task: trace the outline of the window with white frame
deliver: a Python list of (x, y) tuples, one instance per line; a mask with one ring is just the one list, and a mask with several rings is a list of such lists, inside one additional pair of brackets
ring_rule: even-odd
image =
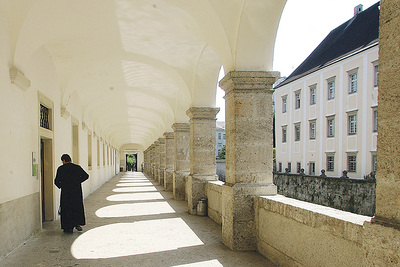
[(356, 154), (350, 153), (347, 156), (347, 171), (350, 172), (356, 172), (357, 162), (357, 158)]
[(374, 71), (373, 75), (374, 81), (374, 87), (377, 87), (379, 82), (378, 78), (379, 74), (379, 66), (377, 62), (374, 62), (373, 71)]
[(291, 172), (291, 162), (288, 162), (288, 172)]
[(310, 105), (315, 105), (316, 103), (316, 84), (312, 85), (310, 87)]
[(283, 126), (282, 129), (282, 143), (286, 143), (287, 141), (287, 126)]
[(326, 163), (327, 161), (326, 170), (327, 171), (334, 171), (334, 155), (332, 154), (327, 154), (327, 158)]
[(334, 137), (335, 135), (335, 118), (332, 116), (327, 118), (327, 137)]
[(310, 140), (316, 139), (316, 121), (314, 120), (312, 121), (310, 121)]
[(295, 109), (299, 109), (301, 104), (301, 90), (299, 90), (295, 92)]
[(374, 108), (373, 111), (373, 132), (377, 132), (378, 130), (378, 112), (377, 108)]
[(357, 114), (355, 113), (349, 113), (348, 116), (348, 133), (349, 135), (353, 135), (357, 133)]
[(221, 140), (221, 133), (218, 133), (218, 139)]
[(297, 173), (300, 173), (301, 171), (301, 162), (297, 162)]
[(357, 92), (357, 73), (358, 69), (355, 69), (348, 72), (349, 80), (349, 94)]
[(278, 165), (278, 172), (282, 172), (282, 162), (279, 162)]
[(296, 123), (294, 126), (295, 137), (295, 141), (300, 141), (300, 137), (301, 137), (300, 133), (301, 129), (300, 127), (300, 123)]
[(334, 99), (335, 97), (335, 77), (333, 77), (328, 79), (327, 80), (327, 90), (328, 90), (327, 92), (328, 100)]
[(286, 113), (287, 111), (287, 95), (283, 96), (282, 97), (282, 113)]
[(315, 162), (309, 162), (309, 174), (311, 175), (315, 175)]

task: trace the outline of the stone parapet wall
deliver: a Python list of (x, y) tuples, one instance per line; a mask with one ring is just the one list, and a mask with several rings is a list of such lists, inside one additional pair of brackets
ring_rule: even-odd
[(375, 185), (376, 185), (375, 181), (354, 179), (346, 179), (327, 177), (311, 176), (283, 173), (276, 173), (274, 176), (274, 183), (278, 188), (278, 193), (287, 197), (309, 202), (359, 214), (370, 216), (374, 216), (375, 212)]
[(208, 206), (208, 215), (211, 219), (219, 224), (222, 224), (222, 209), (221, 205), (222, 189), (222, 185), (225, 184), (221, 181), (211, 181), (207, 183), (206, 192), (207, 192)]
[(257, 236), (257, 251), (278, 266), (399, 266), (400, 262), (400, 230), (394, 227), (388, 227), (371, 222), (371, 217), (360, 215), (285, 197), (281, 195), (255, 197), (255, 205)]
[(366, 251), (362, 248), (363, 231), (363, 223), (371, 219), (370, 217), (358, 215), (292, 199), (278, 195), (269, 197), (257, 197), (255, 202), (256, 214), (257, 236), (257, 246), (260, 253), (279, 266), (364, 266), (361, 264), (365, 259)]
[(224, 159), (217, 159), (216, 162), (216, 174), (218, 175), (218, 179), (221, 181), (225, 182), (226, 180), (226, 160)]

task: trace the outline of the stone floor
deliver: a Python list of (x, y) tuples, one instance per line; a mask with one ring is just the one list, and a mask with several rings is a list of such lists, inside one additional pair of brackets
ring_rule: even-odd
[(173, 200), (172, 193), (163, 191), (163, 187), (149, 180), (141, 172), (128, 172), (119, 174), (85, 199), (85, 204), (87, 224), (82, 232), (75, 231), (71, 234), (64, 234), (61, 230), (58, 221), (44, 223), (43, 230), (32, 237), (5, 257), (0, 259), (0, 266), (149, 266), (274, 266), (269, 261), (256, 252), (233, 252), (221, 243), (221, 227), (207, 217), (191, 216), (187, 211), (186, 202)]

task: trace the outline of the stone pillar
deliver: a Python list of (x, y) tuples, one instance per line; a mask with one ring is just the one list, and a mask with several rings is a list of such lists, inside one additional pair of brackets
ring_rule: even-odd
[(400, 145), (399, 141), (400, 137), (400, 105), (395, 103), (400, 99), (399, 81), (400, 75), (400, 54), (399, 50), (400, 34), (399, 21), (400, 23), (399, 8), (399, 2), (394, 0), (381, 1), (380, 17), (379, 42), (379, 102), (378, 111), (379, 117), (377, 163), (376, 186), (376, 215), (371, 222), (394, 227), (400, 230)]
[(219, 111), (219, 108), (205, 107), (191, 107), (186, 113), (190, 119), (190, 174), (187, 181), (188, 209), (190, 214), (197, 214), (197, 202), (202, 198), (206, 197), (206, 182), (212, 180), (216, 180), (219, 178), (216, 174), (216, 159), (215, 155), (216, 143), (216, 115)]
[(150, 147), (150, 163), (149, 167), (150, 177), (153, 181), (154, 179), (154, 172), (155, 160), (154, 155), (155, 157), (155, 144), (152, 144)]
[(165, 134), (164, 132), (165, 142), (165, 161), (164, 182), (165, 180), (164, 187), (165, 191), (173, 192), (173, 182), (174, 162), (175, 158), (174, 149), (174, 133), (172, 132), (166, 132)]
[(144, 174), (148, 173), (146, 171), (146, 166), (148, 162), (148, 158), (147, 160), (148, 154), (148, 149), (147, 149), (143, 151), (144, 161), (145, 167), (143, 171)]
[(185, 200), (185, 196), (186, 178), (190, 173), (190, 123), (176, 123), (171, 126), (174, 131), (174, 161), (173, 184), (173, 193), (174, 199), (181, 200)]
[(148, 147), (146, 151), (146, 156), (145, 169), (145, 173), (147, 177), (150, 177), (149, 168), (151, 160), (150, 159), (150, 147)]
[(164, 185), (164, 180), (165, 162), (165, 138), (160, 138), (158, 139), (159, 145), (159, 159), (160, 165), (158, 175), (158, 182), (160, 185)]
[(277, 194), (277, 188), (273, 183), (273, 128), (272, 85), (279, 76), (279, 72), (247, 71), (234, 71), (229, 73), (220, 81), (220, 86), (225, 90), (226, 112), (226, 183), (222, 188), (222, 237), (224, 244), (233, 250), (256, 250), (256, 232), (254, 208), (254, 196)]
[(154, 179), (157, 183), (158, 181), (158, 172), (160, 169), (160, 155), (159, 150), (158, 141), (154, 141), (154, 154), (153, 158), (154, 162), (153, 167), (153, 181)]
[(157, 183), (158, 181), (159, 174), (158, 176), (160, 166), (159, 153), (159, 141), (155, 141), (154, 144), (155, 144), (154, 149), (154, 173), (153, 178)]

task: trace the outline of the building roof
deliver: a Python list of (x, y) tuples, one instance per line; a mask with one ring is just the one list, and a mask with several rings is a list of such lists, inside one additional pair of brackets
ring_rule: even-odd
[(378, 43), (379, 31), (379, 24), (380, 2), (378, 2), (365, 10), (357, 14), (352, 18), (330, 32), (327, 36), (307, 58), (282, 82), (275, 88), (281, 87), (291, 82), (318, 70), (327, 66), (340, 59), (363, 49), (371, 45)]
[(225, 122), (220, 121), (216, 121), (216, 129), (219, 130), (225, 130)]

